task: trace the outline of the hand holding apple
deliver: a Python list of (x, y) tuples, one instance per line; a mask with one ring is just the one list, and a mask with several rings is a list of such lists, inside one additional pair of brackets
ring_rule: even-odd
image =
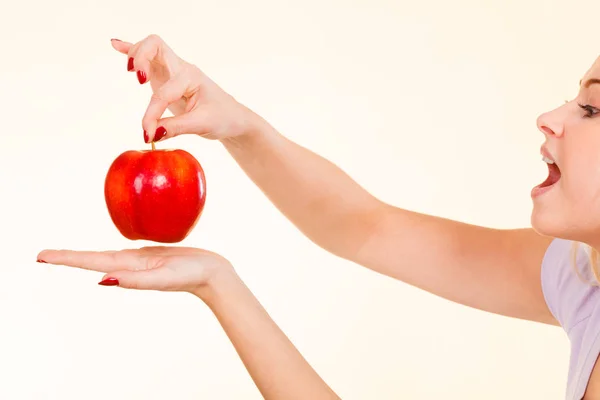
[[(113, 48), (126, 56), (127, 71), (135, 72), (140, 84), (150, 84), (153, 94), (142, 120), (143, 136), (146, 143), (164, 140), (182, 134), (195, 134), (206, 138), (219, 140), (238, 137), (257, 130), (256, 126), (264, 122), (260, 117), (241, 104), (222, 89), (196, 66), (182, 59), (157, 35), (150, 35), (136, 44), (114, 39), (111, 41)], [(167, 108), (173, 113), (173, 117), (162, 117)]]
[(163, 150), (155, 149), (153, 144), (153, 150), (127, 151), (118, 156), (109, 168), (105, 181), (105, 198), (108, 211), (113, 222), (122, 235), (131, 240), (146, 240), (164, 243), (176, 243), (182, 241), (193, 230), (203, 211), (206, 199), (206, 179), (200, 163), (189, 153), (183, 150)]

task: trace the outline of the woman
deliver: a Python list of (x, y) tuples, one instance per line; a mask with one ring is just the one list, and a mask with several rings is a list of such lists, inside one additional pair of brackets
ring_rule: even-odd
[[(597, 276), (595, 263), (589, 261), (585, 253), (586, 248), (592, 249), (592, 261), (600, 244), (600, 75), (600, 58), (582, 78), (580, 92), (577, 98), (538, 118), (538, 127), (545, 139), (541, 152), (549, 170), (548, 179), (533, 190), (532, 229), (499, 230), (472, 225), (397, 208), (382, 202), (367, 192), (333, 164), (285, 138), (263, 119), (239, 103), (193, 65), (181, 59), (158, 36), (152, 35), (135, 44), (112, 39), (113, 48), (127, 56), (127, 69), (135, 73), (140, 84), (150, 83), (154, 92), (142, 121), (144, 141), (161, 141), (182, 134), (194, 134), (221, 142), (247, 174), (283, 214), (316, 244), (336, 255), (461, 304), (507, 316), (561, 326), (567, 331), (572, 344), (572, 351), (566, 399), (600, 399), (600, 368), (594, 368), (600, 349), (600, 313), (595, 306), (600, 290), (579, 278), (581, 274)], [(105, 272), (101, 285), (117, 285), (127, 288), (190, 292), (203, 300), (214, 312), (264, 397), (268, 399), (332, 399), (338, 397), (318, 376), (274, 323), (238, 277), (230, 263), (219, 255), (193, 248), (153, 247), (112, 252), (41, 251), (39, 261)], [(574, 243), (584, 243), (589, 247), (579, 247), (575, 266), (570, 251)], [(174, 117), (161, 118), (167, 108)]]

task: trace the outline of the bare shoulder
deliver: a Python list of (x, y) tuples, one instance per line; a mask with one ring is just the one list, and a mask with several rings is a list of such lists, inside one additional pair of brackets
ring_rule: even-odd
[(541, 270), (542, 262), (552, 238), (540, 235), (531, 228), (513, 229), (495, 229), (387, 206), (376, 216), (377, 223), (372, 223), (368, 239), (354, 258), (355, 262), (455, 302), (490, 312), (512, 317), (552, 324), (557, 324), (546, 305), (541, 286)]

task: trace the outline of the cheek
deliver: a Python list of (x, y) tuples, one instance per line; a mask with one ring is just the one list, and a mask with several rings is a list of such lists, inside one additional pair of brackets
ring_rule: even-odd
[(587, 207), (589, 211), (591, 206), (594, 210), (600, 209), (600, 157), (593, 151), (594, 147), (591, 146), (586, 149), (573, 149), (566, 158), (562, 172), (561, 185), (564, 194), (571, 205), (579, 207)]

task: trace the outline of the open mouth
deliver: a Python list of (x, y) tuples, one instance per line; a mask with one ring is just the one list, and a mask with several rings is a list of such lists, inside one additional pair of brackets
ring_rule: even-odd
[(538, 187), (543, 188), (549, 187), (553, 185), (559, 181), (561, 177), (561, 173), (559, 168), (556, 164), (554, 160), (544, 155), (543, 161), (547, 163), (549, 174), (545, 181), (541, 183)]

